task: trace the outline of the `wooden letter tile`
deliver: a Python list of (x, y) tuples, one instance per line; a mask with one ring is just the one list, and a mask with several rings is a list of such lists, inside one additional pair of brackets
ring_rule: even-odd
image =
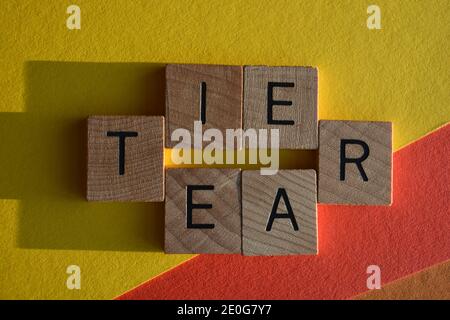
[(202, 169), (167, 169), (166, 174), (165, 232), (165, 253), (241, 253), (241, 212), (240, 189), (240, 169)]
[(280, 149), (317, 149), (318, 145), (317, 120), (317, 106), (318, 80), (317, 69), (309, 67), (281, 67), (249, 66), (244, 68), (244, 129), (252, 128), (280, 129)]
[(337, 121), (319, 121), (319, 161), (318, 194), (319, 203), (363, 205), (391, 205), (392, 138), (392, 123), (387, 122)]
[(90, 116), (88, 120), (88, 163), (87, 186), (87, 199), (95, 201), (164, 201), (164, 165), (163, 161), (164, 143), (164, 118), (160, 116)]
[(204, 130), (214, 128), (219, 129), (225, 137), (225, 129), (235, 129), (242, 128), (242, 66), (236, 66), (168, 64), (166, 68), (166, 147), (174, 147), (178, 142), (172, 142), (171, 135), (174, 130), (181, 128), (189, 130), (192, 137), (194, 132), (194, 121), (202, 121)]
[(317, 239), (317, 219), (316, 206), (317, 202), (316, 185), (316, 174), (314, 170), (279, 170), (277, 174), (270, 176), (261, 176), (259, 171), (243, 171), (242, 176), (243, 251), (244, 255), (273, 255), (318, 254)]

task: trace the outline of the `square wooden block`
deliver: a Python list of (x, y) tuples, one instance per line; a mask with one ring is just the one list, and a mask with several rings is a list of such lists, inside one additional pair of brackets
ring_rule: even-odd
[(317, 236), (317, 218), (316, 205), (317, 201), (316, 186), (316, 170), (279, 170), (277, 174), (262, 176), (259, 171), (242, 171), (243, 251), (243, 255), (305, 255), (318, 253)]
[(168, 64), (166, 69), (166, 147), (175, 147), (179, 142), (172, 142), (171, 137), (172, 132), (179, 128), (187, 129), (193, 138), (194, 130), (194, 121), (202, 121), (203, 130), (214, 128), (219, 129), (225, 138), (225, 130), (242, 128), (242, 66), (202, 65), (176, 64)]
[(241, 253), (241, 232), (240, 169), (202, 169), (167, 169), (166, 174), (165, 232), (165, 253)]
[(147, 202), (164, 200), (164, 165), (163, 161), (164, 143), (164, 117), (158, 116), (90, 116), (88, 120), (88, 150), (87, 199), (94, 201), (143, 201)]
[(319, 203), (336, 204), (369, 205), (390, 205), (392, 201), (391, 191), (392, 179), (392, 123), (387, 122), (337, 121), (319, 121), (319, 161), (318, 194)]
[(278, 67), (256, 66), (247, 66), (244, 70), (244, 129), (254, 128), (279, 129), (281, 149), (318, 149), (318, 139), (317, 118), (318, 72), (316, 68), (308, 67)]

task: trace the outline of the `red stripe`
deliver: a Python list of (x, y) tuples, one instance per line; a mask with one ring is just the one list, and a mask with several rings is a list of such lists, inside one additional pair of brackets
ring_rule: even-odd
[(245, 257), (237, 255), (201, 255), (119, 297), (119, 299), (336, 299), (349, 298), (366, 290), (366, 269), (368, 265), (375, 264), (381, 267), (382, 284), (389, 282), (450, 258), (450, 242), (448, 233), (450, 229), (449, 198), (450, 165), (450, 124), (443, 128), (394, 153), (394, 202), (391, 207), (333, 206), (319, 206), (319, 256), (269, 257)]

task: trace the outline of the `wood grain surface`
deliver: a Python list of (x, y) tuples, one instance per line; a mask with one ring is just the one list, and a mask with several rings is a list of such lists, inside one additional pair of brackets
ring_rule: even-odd
[[(318, 187), (318, 203), (337, 204), (370, 205), (390, 205), (392, 201), (391, 196), (392, 174), (392, 123), (387, 122), (339, 121), (320, 121), (319, 126), (319, 164)], [(353, 139), (360, 140), (366, 143), (370, 154), (361, 164), (368, 181), (364, 181), (362, 174), (355, 163), (345, 163), (345, 180), (341, 180), (340, 170), (341, 166), (341, 139)], [(362, 145), (348, 144), (344, 151), (347, 158), (359, 158), (365, 153)]]
[[(240, 187), (241, 179), (240, 169), (167, 169), (166, 174), (165, 232), (165, 253), (241, 253), (241, 206)], [(214, 186), (214, 190), (196, 190), (192, 192), (192, 203), (197, 204), (212, 204), (212, 209), (192, 209), (192, 222), (196, 224), (214, 224), (214, 229), (195, 229), (187, 228), (187, 185), (207, 185)]]
[(173, 131), (179, 128), (184, 128), (189, 130), (192, 137), (194, 132), (194, 121), (201, 121), (201, 105), (202, 101), (201, 97), (202, 83), (205, 83), (205, 93), (204, 97), (205, 111), (206, 109), (203, 129), (215, 128), (220, 130), (225, 137), (225, 129), (235, 129), (242, 128), (242, 96), (243, 74), (241, 66), (204, 65), (175, 64), (168, 64), (166, 70), (166, 147), (173, 147), (179, 143), (171, 141), (171, 135)]
[[(317, 243), (316, 174), (315, 170), (280, 170), (276, 175), (268, 176), (262, 176), (259, 171), (242, 171), (242, 195), (243, 229), (243, 255), (282, 255), (305, 254), (318, 254), (318, 249)], [(269, 219), (274, 203), (275, 198), (279, 188), (284, 188), (299, 230), (295, 230), (291, 219), (283, 218), (278, 218), (274, 220), (270, 231), (266, 231)], [(278, 205), (277, 213), (287, 213), (287, 203), (282, 198)]]
[[(280, 129), (280, 149), (317, 149), (318, 145), (317, 120), (318, 109), (317, 105), (318, 87), (318, 72), (316, 68), (308, 67), (282, 67), (248, 66), (244, 68), (244, 129), (253, 128)], [(291, 101), (292, 105), (273, 105), (272, 119), (290, 121), (294, 124), (268, 124), (268, 91), (272, 91), (272, 101)], [(287, 83), (292, 87), (280, 87), (280, 83)], [(269, 85), (271, 83), (279, 83), (270, 90)]]
[[(163, 161), (164, 143), (164, 118), (160, 116), (90, 116), (88, 120), (88, 157), (87, 190), (87, 199), (93, 201), (141, 201), (148, 202), (164, 200), (164, 165)], [(120, 175), (119, 156), (119, 137), (107, 135), (113, 131), (137, 132), (137, 137), (125, 137), (125, 151), (124, 172)]]

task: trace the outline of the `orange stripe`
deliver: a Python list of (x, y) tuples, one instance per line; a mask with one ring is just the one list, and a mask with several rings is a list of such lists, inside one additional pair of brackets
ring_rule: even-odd
[(374, 299), (379, 300), (396, 300), (417, 299), (424, 300), (435, 299), (433, 300), (441, 299), (450, 300), (450, 260), (432, 267), (415, 274), (386, 285), (380, 290), (374, 290), (355, 297), (355, 299), (359, 299), (370, 300)]

